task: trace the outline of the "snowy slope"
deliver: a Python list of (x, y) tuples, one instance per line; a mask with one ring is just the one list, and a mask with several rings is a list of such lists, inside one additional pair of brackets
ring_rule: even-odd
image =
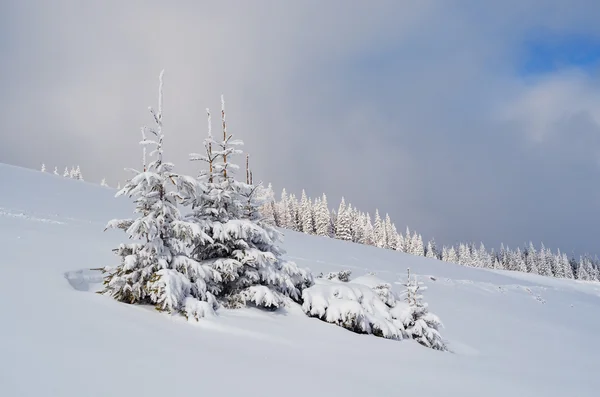
[(398, 342), (354, 333), (303, 315), (297, 306), (273, 314), (253, 309), (232, 311), (220, 310), (220, 317), (193, 324), (142, 307), (126, 305), (96, 294), (98, 274), (88, 269), (117, 263), (110, 250), (124, 238), (122, 231), (103, 231), (106, 221), (114, 217), (128, 216), (134, 208), (127, 199), (113, 199), (114, 189), (0, 164), (0, 377), (0, 396), (175, 396), (196, 394), (210, 396), (403, 396), (596, 396), (600, 391), (600, 380), (595, 374), (600, 348), (595, 336), (600, 335), (600, 285), (521, 274), (474, 269), (394, 252), (286, 231), (285, 246), (289, 257), (317, 273), (350, 268), (355, 278), (371, 271), (392, 284), (410, 267), (428, 287), (424, 298), (446, 326), (442, 332), (454, 354), (429, 350), (410, 340)]

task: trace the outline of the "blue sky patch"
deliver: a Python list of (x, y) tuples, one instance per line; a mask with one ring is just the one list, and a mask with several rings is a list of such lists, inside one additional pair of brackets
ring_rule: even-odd
[(538, 74), (551, 72), (570, 67), (578, 67), (584, 69), (588, 69), (600, 65), (600, 39), (580, 36), (565, 36), (561, 37), (546, 37), (530, 41), (525, 44), (525, 57), (519, 71), (524, 74)]

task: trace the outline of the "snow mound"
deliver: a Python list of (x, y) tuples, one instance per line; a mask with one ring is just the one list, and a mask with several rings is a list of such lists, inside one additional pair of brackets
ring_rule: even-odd
[(386, 303), (375, 290), (366, 285), (352, 282), (338, 282), (322, 279), (315, 279), (315, 285), (304, 290), (302, 296), (304, 302), (302, 306), (303, 311), (309, 316), (318, 318), (326, 322), (334, 324), (360, 334), (371, 334), (385, 338), (399, 340), (403, 339), (403, 333), (402, 322), (395, 318), (391, 313), (392, 306)]

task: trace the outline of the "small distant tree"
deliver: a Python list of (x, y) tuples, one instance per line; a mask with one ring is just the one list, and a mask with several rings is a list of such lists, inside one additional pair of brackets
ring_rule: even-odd
[(104, 187), (109, 187), (107, 183), (105, 178), (104, 177), (101, 181), (100, 185)]
[(46, 172), (46, 167), (44, 163), (43, 163), (41, 167), (41, 172)]
[(54, 175), (59, 175), (58, 169), (55, 165), (54, 171)]
[(70, 172), (68, 168), (69, 167), (65, 167), (64, 174), (63, 172), (63, 177), (70, 177)]
[(425, 256), (428, 258), (437, 258), (437, 250), (434, 238), (427, 243), (426, 254)]
[(332, 232), (331, 227), (330, 214), (328, 206), (327, 198), (324, 193), (315, 211), (315, 231), (317, 235), (326, 237), (330, 237)]
[(342, 197), (337, 214), (336, 224), (335, 229), (336, 235), (336, 239), (347, 241), (352, 241), (351, 220), (351, 205), (346, 206), (345, 199)]
[(299, 213), (301, 226), (301, 231), (307, 234), (314, 234), (314, 226), (312, 212), (312, 205), (311, 201), (307, 196), (305, 191), (303, 188), (301, 197)]
[(439, 318), (435, 315), (429, 312), (427, 303), (423, 303), (421, 292), (427, 289), (422, 283), (417, 281), (416, 277), (411, 278), (410, 269), (407, 269), (407, 279), (404, 285), (406, 289), (402, 294), (406, 303), (408, 304), (408, 308), (402, 314), (400, 319), (403, 323), (406, 334), (411, 338), (415, 340), (422, 345), (436, 350), (447, 351), (447, 347), (438, 330), (443, 326)]

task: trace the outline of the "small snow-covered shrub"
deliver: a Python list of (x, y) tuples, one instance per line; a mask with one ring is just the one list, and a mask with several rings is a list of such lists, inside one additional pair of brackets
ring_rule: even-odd
[(352, 272), (349, 270), (341, 270), (343, 271), (335, 272), (331, 272), (327, 274), (326, 278), (329, 280), (337, 280), (343, 282), (348, 282), (351, 274)]
[(329, 280), (317, 279), (314, 286), (303, 290), (302, 296), (303, 300), (302, 310), (309, 316), (318, 318), (326, 322), (338, 325), (351, 331), (362, 334), (369, 334), (390, 339), (402, 340), (403, 336), (402, 322), (395, 318), (390, 311), (391, 307), (380, 298), (379, 294), (367, 285), (352, 282), (344, 283)]
[(421, 285), (424, 284), (417, 281), (416, 277), (410, 278), (410, 269), (408, 273), (407, 281), (403, 284), (407, 289), (403, 292), (404, 302), (400, 302), (393, 310), (393, 315), (401, 321), (407, 335), (422, 345), (436, 350), (447, 351), (448, 349), (439, 332), (439, 328), (443, 327), (439, 318), (434, 314), (429, 312), (427, 303), (423, 302), (420, 292), (428, 288)]

